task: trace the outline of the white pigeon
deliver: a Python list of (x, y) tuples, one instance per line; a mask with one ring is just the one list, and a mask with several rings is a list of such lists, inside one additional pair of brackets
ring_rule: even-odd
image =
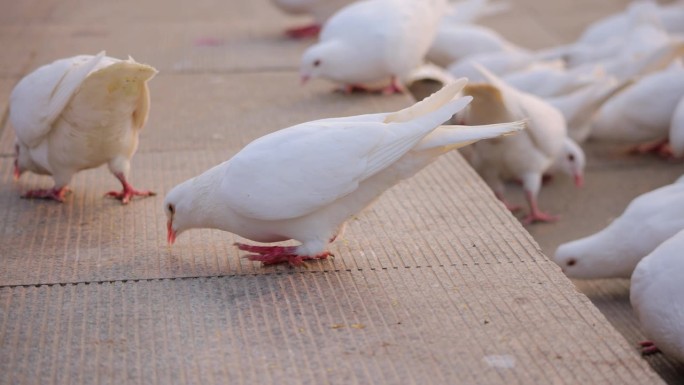
[(563, 58), (570, 69), (583, 65), (591, 65), (602, 64), (608, 73), (625, 79), (612, 71), (615, 66), (619, 71), (627, 64), (652, 55), (663, 47), (673, 44), (675, 38), (667, 33), (652, 13), (635, 13), (630, 15), (630, 27), (624, 34), (618, 35), (606, 41), (596, 44), (589, 44), (578, 42), (537, 53), (541, 59), (550, 59)]
[(554, 259), (568, 277), (587, 279), (612, 278), (629, 278), (638, 262), (664, 241), (684, 228), (684, 183), (678, 182), (665, 186), (639, 196), (630, 203), (622, 214), (602, 230), (592, 235), (560, 245), (556, 251)]
[(303, 83), (312, 78), (324, 78), (340, 84), (347, 93), (357, 89), (371, 90), (380, 87), (383, 93), (402, 92), (400, 84), (410, 72), (421, 64), (436, 34), (438, 24), (446, 8), (446, 0), (364, 0), (349, 5), (332, 16), (324, 26), (321, 32), (319, 42), (310, 47), (302, 56), (300, 72)]
[(472, 165), (490, 187), (498, 198), (511, 210), (517, 209), (506, 202), (504, 195), (504, 186), (503, 181), (515, 179), (521, 181), (531, 211), (522, 221), (527, 224), (538, 221), (545, 222), (555, 221), (557, 217), (546, 213), (540, 210), (537, 203), (537, 197), (541, 187), (542, 175), (552, 164), (562, 151), (566, 134), (565, 120), (557, 109), (536, 96), (519, 91), (508, 85), (485, 69), (479, 68), (492, 84), (469, 84), (464, 90), (464, 94), (473, 96), (474, 100), (466, 111), (458, 115), (465, 124), (490, 124), (513, 120), (527, 119), (528, 130), (518, 135), (477, 143), (471, 148), (475, 155), (469, 159)]
[(684, 69), (680, 67), (673, 67), (666, 70), (650, 74), (645, 76), (604, 103), (594, 119), (590, 138), (616, 142), (634, 143), (653, 142), (659, 143), (666, 141), (672, 117), (677, 104), (684, 94)]
[(661, 351), (668, 356), (684, 362), (684, 295), (684, 278), (684, 229), (661, 244), (639, 262), (634, 271), (631, 278), (630, 295), (630, 302), (641, 326), (643, 332), (649, 340), (640, 343), (643, 348), (642, 353), (647, 354)]
[(22, 197), (63, 200), (73, 175), (79, 171), (97, 167), (107, 162), (110, 170), (122, 184), (124, 190), (106, 194), (121, 200), (125, 204), (135, 195), (144, 196), (155, 195), (149, 191), (137, 191), (128, 182), (130, 160), (137, 149), (139, 133), (147, 121), (150, 103), (147, 83), (157, 72), (153, 67), (135, 62), (132, 58), (121, 60), (105, 56), (103, 51), (96, 56), (82, 55), (59, 60), (39, 68), (22, 79), (13, 90), (10, 97), (10, 121), (16, 133), (16, 154), (14, 175), (18, 179), (24, 171), (53, 176), (55, 186), (49, 189), (27, 191)]
[(502, 77), (505, 82), (521, 91), (545, 98), (563, 95), (577, 90), (601, 79), (604, 75), (603, 71), (600, 67), (588, 69), (583, 67), (567, 70), (563, 68), (545, 67), (539, 67), (511, 73)]
[(634, 1), (622, 12), (616, 13), (596, 21), (589, 25), (584, 31), (578, 40), (581, 43), (596, 45), (617, 38), (621, 39), (628, 34), (632, 26), (632, 14), (641, 14), (653, 12), (655, 16), (663, 26), (667, 32), (674, 34), (680, 34), (684, 33), (684, 3), (677, 3), (661, 5), (653, 1)]
[(497, 32), (489, 28), (480, 25), (461, 23), (450, 23), (445, 21), (446, 17), (440, 24), (435, 38), (427, 54), (427, 59), (436, 64), (445, 67), (455, 62), (476, 54), (499, 51), (518, 51), (522, 49), (505, 39)]
[(684, 157), (684, 97), (681, 98), (677, 106), (671, 120), (669, 132), (669, 145), (672, 156), (679, 158)]
[(369, 205), (386, 190), (403, 179), (410, 177), (446, 152), (482, 139), (503, 135), (523, 129), (524, 122), (510, 123), (479, 127), (439, 126), (470, 102), (472, 98), (458, 96), (466, 81), (462, 79), (443, 88), (431, 96), (401, 111), (312, 121), (280, 130), (255, 140), (227, 161), (173, 188), (166, 197), (164, 207), (168, 220), (168, 242), (173, 243), (179, 234), (191, 228), (213, 228), (231, 232), (254, 241), (269, 243), (292, 239), (300, 242), (300, 246), (254, 246), (239, 244), (238, 249), (255, 253), (247, 258), (267, 264), (285, 262), (295, 265), (307, 259), (327, 258), (327, 247), (341, 232), (345, 222)]
[(311, 15), (314, 21), (308, 25), (289, 29), (285, 31), (286, 35), (295, 38), (299, 38), (314, 37), (318, 35), (322, 26), (330, 16), (340, 9), (354, 1), (355, 0), (271, 0), (273, 4), (286, 13), (296, 15)]
[(577, 142), (583, 142), (590, 136), (593, 119), (603, 104), (621, 90), (630, 84), (629, 82), (619, 82), (615, 79), (611, 77), (605, 77), (592, 84), (567, 94), (554, 97), (548, 97), (544, 99), (558, 109), (564, 116), (567, 122), (568, 136)]

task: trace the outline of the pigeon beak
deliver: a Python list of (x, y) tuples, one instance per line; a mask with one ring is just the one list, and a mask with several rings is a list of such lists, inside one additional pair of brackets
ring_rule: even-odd
[(170, 218), (167, 222), (167, 241), (169, 245), (173, 245), (176, 239), (176, 231), (174, 231), (173, 226), (173, 222)]
[(14, 181), (18, 181), (21, 175), (21, 171), (19, 168), (18, 163), (18, 159), (15, 159), (14, 162), (13, 173), (13, 177)]
[(576, 174), (574, 177), (574, 182), (577, 188), (582, 188), (584, 184), (584, 180), (583, 175), (579, 174)]
[(309, 75), (302, 75), (301, 78), (301, 84), (302, 86), (306, 84), (309, 81), (310, 77)]

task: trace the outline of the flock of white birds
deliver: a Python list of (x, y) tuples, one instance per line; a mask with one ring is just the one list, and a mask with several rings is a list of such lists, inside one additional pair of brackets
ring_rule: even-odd
[[(684, 36), (684, 3), (635, 2), (621, 12), (591, 24), (575, 43), (534, 52), (512, 43), (495, 31), (474, 23), (483, 16), (507, 10), (508, 4), (477, 0), (449, 3), (445, 0), (272, 0), (285, 12), (311, 15), (314, 23), (285, 31), (290, 37), (319, 37), (302, 55), (300, 71), (303, 82), (320, 77), (336, 83), (343, 92), (403, 93), (411, 82), (429, 77), (446, 85), (433, 95), (401, 111), (313, 121), (289, 127), (255, 140), (227, 161), (171, 189), (164, 200), (169, 243), (191, 228), (218, 228), (258, 242), (299, 241), (299, 246), (236, 245), (251, 254), (246, 257), (267, 264), (285, 262), (298, 266), (303, 260), (327, 258), (327, 248), (343, 231), (345, 222), (369, 205), (388, 188), (418, 172), (441, 155), (458, 147), (507, 208), (517, 210), (505, 200), (504, 182), (516, 180), (522, 184), (530, 208), (523, 223), (556, 221), (557, 217), (538, 208), (537, 199), (544, 175), (562, 171), (582, 185), (585, 160), (581, 145), (587, 138), (633, 143), (635, 151), (654, 151), (666, 157), (684, 157)], [(72, 176), (79, 171), (107, 164), (124, 189), (107, 194), (127, 204), (133, 197), (154, 195), (152, 191), (136, 190), (128, 182), (130, 161), (138, 146), (138, 134), (147, 121), (150, 99), (147, 83), (158, 71), (148, 65), (108, 57), (103, 53), (65, 58), (38, 68), (20, 81), (10, 96), (10, 121), (16, 132), (15, 178), (28, 171), (53, 177), (53, 188), (28, 190), (23, 197), (64, 200)], [(646, 334), (654, 341), (645, 344), (645, 352), (660, 350), (684, 361), (684, 259), (678, 255), (684, 247), (684, 183), (679, 182), (636, 198), (621, 216), (598, 234), (559, 246), (555, 259), (568, 276), (579, 278), (632, 277), (631, 301)]]

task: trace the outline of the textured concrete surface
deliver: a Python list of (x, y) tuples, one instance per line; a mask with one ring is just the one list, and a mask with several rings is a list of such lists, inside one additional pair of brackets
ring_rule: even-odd
[[(0, 87), (3, 118), (0, 139), (0, 355), (0, 383), (266, 383), (491, 384), (660, 383), (659, 378), (589, 300), (543, 254), (532, 238), (497, 200), (457, 153), (452, 153), (383, 196), (373, 208), (353, 219), (345, 236), (333, 245), (334, 259), (308, 264), (307, 268), (263, 267), (242, 259), (232, 243), (238, 239), (231, 234), (203, 229), (184, 234), (172, 249), (165, 245), (165, 219), (160, 206), (164, 193), (179, 182), (226, 159), (253, 138), (294, 123), (322, 117), (395, 110), (411, 103), (409, 96), (387, 97), (333, 94), (324, 81), (298, 87), (296, 64), (307, 42), (289, 42), (279, 32), (296, 21), (280, 14), (266, 2), (78, 1), (36, 0), (4, 3), (1, 22)], [(131, 55), (162, 70), (152, 82), (152, 112), (132, 167), (132, 184), (159, 192), (157, 197), (136, 200), (126, 207), (101, 196), (118, 184), (105, 168), (78, 173), (66, 203), (20, 200), (18, 194), (29, 187), (50, 186), (50, 178), (25, 175), (18, 183), (11, 182), (12, 131), (6, 121), (7, 94), (19, 78), (37, 66), (56, 58), (104, 49), (115, 56)], [(533, 11), (538, 2), (514, 3), (514, 13), (501, 28), (515, 28), (522, 38), (556, 38)]]

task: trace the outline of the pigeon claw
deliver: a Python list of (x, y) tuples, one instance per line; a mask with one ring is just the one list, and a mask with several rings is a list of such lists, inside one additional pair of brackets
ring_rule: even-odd
[(530, 213), (522, 220), (523, 224), (528, 225), (538, 222), (543, 222), (547, 223), (556, 222), (559, 218), (559, 216), (550, 214), (540, 211), (534, 211)]
[(122, 204), (126, 204), (130, 202), (131, 198), (134, 196), (143, 196), (143, 197), (156, 195), (156, 193), (148, 190), (137, 190), (130, 185), (125, 177), (122, 173), (116, 173), (115, 175), (122, 185), (123, 189), (122, 191), (111, 191), (105, 194), (105, 196), (115, 198), (121, 200)]
[(289, 37), (296, 39), (313, 38), (317, 37), (321, 29), (321, 25), (317, 24), (306, 25), (306, 26), (291, 28), (286, 30), (285, 34)]
[(652, 341), (646, 340), (647, 341), (643, 341), (639, 342), (639, 346), (641, 347), (641, 352), (642, 356), (650, 355), (658, 353), (662, 352), (661, 351)]
[(66, 187), (61, 188), (43, 189), (30, 190), (23, 194), (20, 198), (29, 199), (43, 199), (54, 200), (63, 204), (66, 193), (70, 190)]
[(233, 243), (240, 250), (254, 253), (242, 257), (252, 261), (257, 261), (261, 262), (265, 265), (272, 265), (286, 262), (293, 266), (301, 266), (305, 260), (324, 259), (333, 254), (327, 251), (315, 256), (296, 255), (297, 246), (260, 246), (237, 243)]
[(157, 193), (147, 190), (142, 190), (142, 191), (134, 189), (129, 186), (129, 188), (125, 188), (121, 191), (111, 191), (106, 193), (105, 196), (112, 197), (116, 199), (121, 200), (122, 204), (126, 204), (129, 203), (133, 196), (155, 196)]

